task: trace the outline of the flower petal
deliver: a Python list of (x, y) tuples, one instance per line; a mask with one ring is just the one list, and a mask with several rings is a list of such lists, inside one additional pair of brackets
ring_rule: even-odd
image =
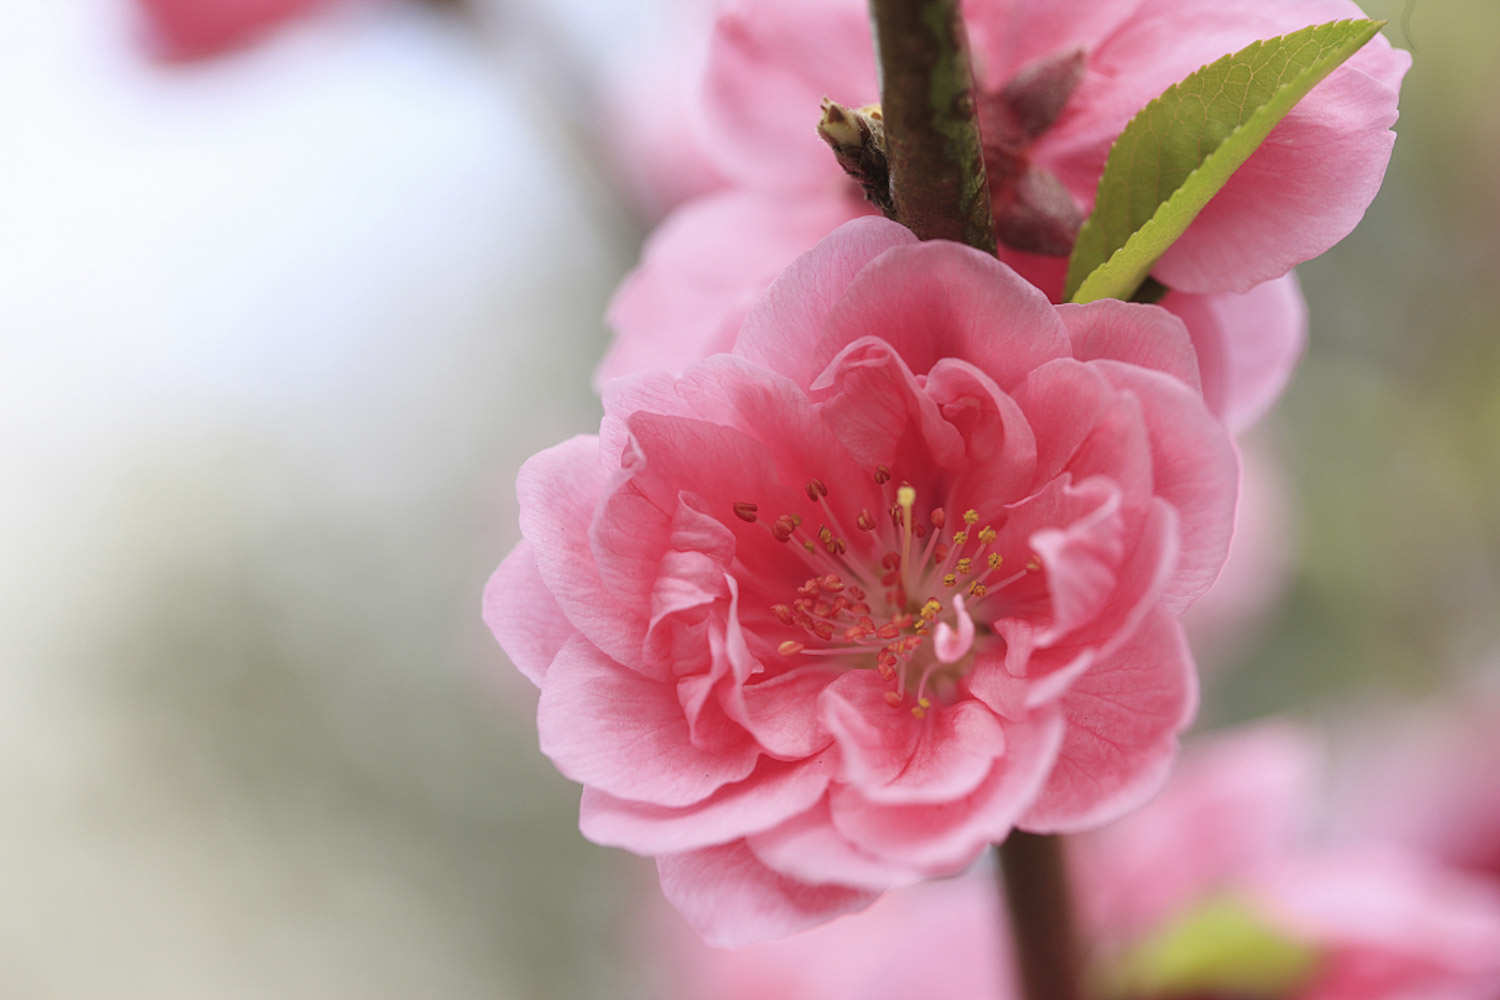
[[(630, 665), (638, 661), (648, 617), (649, 578), (630, 600), (603, 584), (590, 538), (590, 526), (594, 524), (606, 491), (606, 476), (600, 464), (598, 438), (579, 435), (532, 457), (522, 466), (517, 479), (521, 532), (531, 545), (539, 574), (568, 620), (595, 645), (615, 659)], [(602, 519), (606, 525), (615, 525), (614, 519)]]
[(675, 686), (653, 681), (614, 662), (582, 637), (574, 637), (561, 649), (548, 671), (537, 710), (540, 747), (566, 777), (621, 798), (670, 807), (686, 806), (704, 800), (722, 786), (744, 779), (754, 768), (760, 749), (747, 736), (736, 745), (706, 752), (693, 745)]
[(865, 851), (920, 869), (930, 875), (951, 874), (969, 863), (984, 846), (1003, 839), (1036, 796), (1054, 762), (1063, 735), (1063, 720), (1056, 711), (1034, 712), (1026, 722), (1005, 725), (1006, 751), (977, 789), (959, 799), (940, 803), (900, 804), (875, 804), (851, 786), (835, 786), (830, 792), (830, 809), (834, 825), (841, 835)]
[(792, 880), (767, 868), (742, 841), (658, 858), (658, 873), (665, 896), (709, 944), (730, 949), (793, 934), (846, 913), (861, 910), (876, 900), (879, 894), (833, 884), (808, 884)]
[(1177, 748), (1177, 734), (1190, 720), (1197, 703), (1196, 672), (1179, 622), (1159, 609), (1148, 616), (1128, 643), (1110, 655), (1099, 659), (1063, 693), (1058, 703), (1067, 725), (1057, 760), (1038, 798), (1020, 822), (1024, 828), (1039, 832), (1074, 832), (1106, 823), (1147, 800), (1162, 785)]
[(818, 341), (853, 278), (872, 261), (890, 248), (917, 244), (917, 237), (903, 226), (881, 217), (865, 217), (846, 223), (790, 264), (747, 315), (734, 349), (736, 354), (787, 376), (803, 387), (811, 385), (837, 351), (820, 358), (810, 353), (807, 346)]
[(1086, 304), (1065, 304), (1056, 308), (1068, 331), (1074, 357), (1081, 362), (1103, 358), (1126, 362), (1172, 375), (1194, 389), (1201, 389), (1198, 360), (1187, 328), (1180, 319), (1162, 307), (1121, 302), (1116, 300), (1101, 300)]
[(1233, 514), (1238, 492), (1238, 458), (1226, 430), (1207, 411), (1202, 399), (1175, 379), (1136, 366), (1103, 360), (1088, 362), (1117, 386), (1133, 393), (1142, 404), (1151, 443), (1154, 492), (1175, 507), (1180, 520), (1179, 536), (1182, 542), (1176, 572), (1165, 597), (1167, 609), (1179, 614), (1212, 585), (1224, 563), (1233, 529)]
[(1294, 274), (1263, 283), (1244, 294), (1194, 295), (1172, 291), (1161, 304), (1183, 319), (1191, 335), (1202, 373), (1204, 397), (1210, 409), (1236, 433), (1256, 422), (1282, 392), (1306, 345), (1307, 308)]
[(621, 799), (591, 787), (584, 788), (580, 808), (580, 828), (585, 837), (601, 845), (621, 847), (643, 854), (675, 853), (729, 842), (771, 828), (806, 810), (822, 799), (835, 768), (826, 756), (787, 763), (764, 758), (745, 780), (721, 787), (705, 800), (686, 807), (673, 808)]
[(793, 879), (814, 881), (832, 880), (842, 885), (869, 890), (885, 890), (921, 881), (921, 873), (895, 862), (866, 853), (837, 832), (832, 823), (826, 798), (807, 811), (789, 819), (774, 828), (747, 838), (749, 849), (767, 866)]
[(483, 618), (515, 666), (530, 682), (541, 687), (548, 667), (559, 650), (577, 630), (569, 623), (544, 583), (537, 569), (535, 554), (529, 542), (521, 540), (491, 577), (484, 591)]

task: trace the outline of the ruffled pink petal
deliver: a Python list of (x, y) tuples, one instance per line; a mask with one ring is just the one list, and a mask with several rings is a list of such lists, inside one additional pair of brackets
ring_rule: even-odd
[(1069, 358), (1062, 358), (1043, 363), (1010, 392), (1029, 422), (1034, 434), (1037, 452), (1035, 483), (1045, 484), (1057, 478), (1120, 395), (1103, 375), (1088, 364)]
[[(652, 576), (644, 579), (629, 602), (602, 582), (589, 533), (604, 498), (607, 480), (599, 461), (599, 441), (591, 436), (578, 436), (533, 456), (522, 467), (517, 478), (521, 531), (532, 548), (539, 574), (568, 620), (590, 641), (618, 661), (630, 665), (638, 662), (649, 612), (646, 601)], [(660, 518), (659, 512), (637, 510), (639, 518)], [(604, 519), (606, 526), (617, 523), (612, 519)]]
[(820, 412), (837, 432), (857, 461), (868, 467), (909, 455), (920, 456), (923, 462), (949, 467), (960, 463), (966, 447), (960, 432), (944, 419), (935, 401), (922, 388), (911, 370), (889, 344), (876, 337), (863, 337), (849, 344), (832, 361), (811, 387)]
[(661, 856), (656, 862), (664, 895), (709, 944), (730, 949), (793, 934), (841, 915), (865, 908), (880, 894), (836, 885), (803, 883), (784, 877), (762, 864), (742, 841), (688, 852)]
[(657, 369), (679, 372), (690, 362), (731, 349), (746, 312), (790, 261), (839, 225), (860, 213), (858, 206), (825, 197), (795, 201), (737, 190), (696, 199), (675, 210), (649, 237), (640, 263), (619, 287), (609, 307), (608, 321), (616, 336), (595, 377), (596, 386), (629, 374)]
[(673, 808), (621, 799), (591, 787), (584, 788), (580, 808), (580, 830), (590, 840), (602, 845), (621, 847), (644, 854), (676, 853), (724, 843), (767, 830), (812, 807), (821, 800), (834, 771), (833, 762), (824, 756), (812, 760), (784, 762), (763, 758), (747, 779), (723, 787), (702, 801), (686, 807)]
[(1006, 729), (992, 712), (980, 702), (966, 699), (950, 706), (934, 705), (923, 721), (919, 739), (901, 773), (884, 785), (860, 786), (859, 793), (870, 802), (894, 804), (937, 803), (949, 802), (973, 792), (990, 775), (996, 760), (1006, 753)]
[(1307, 311), (1296, 277), (1292, 274), (1264, 283), (1243, 294), (1192, 295), (1173, 291), (1161, 303), (1187, 324), (1202, 372), (1204, 397), (1210, 409), (1236, 433), (1258, 420), (1283, 391), (1306, 345)]
[(1024, 722), (1005, 725), (1006, 751), (980, 786), (962, 798), (948, 802), (898, 805), (874, 803), (849, 786), (835, 786), (830, 792), (830, 809), (834, 825), (841, 835), (865, 851), (918, 868), (929, 874), (949, 874), (968, 864), (985, 845), (1002, 840), (1035, 797), (1054, 761), (1062, 738), (1063, 724), (1060, 714), (1042, 710)]
[(1160, 307), (1127, 303), (1114, 300), (1102, 300), (1082, 305), (1065, 304), (1056, 308), (1067, 329), (1074, 359), (1085, 361), (1107, 358), (1171, 374), (1195, 390), (1201, 388), (1198, 360), (1188, 330), (1181, 320)]
[(789, 265), (745, 317), (734, 353), (787, 376), (801, 386), (811, 386), (836, 351), (821, 357), (808, 353), (807, 345), (819, 340), (853, 278), (872, 261), (890, 248), (917, 244), (917, 237), (901, 225), (881, 217), (866, 217), (845, 223)]
[(924, 374), (946, 357), (966, 358), (986, 372), (1001, 389), (1008, 390), (1039, 365), (1068, 354), (1067, 332), (1046, 296), (992, 256), (957, 243), (930, 241), (887, 250), (857, 273), (817, 340), (800, 348), (816, 361), (828, 362), (847, 345), (864, 336), (880, 337), (892, 346), (915, 373)]
[(797, 191), (840, 190), (849, 184), (815, 130), (820, 102), (826, 96), (854, 108), (878, 100), (877, 76), (866, 8), (857, 0), (737, 0), (720, 13), (711, 38), (708, 71), (703, 83), (707, 126), (720, 170), (750, 186)]
[(1115, 592), (1117, 570), (1127, 550), (1119, 491), (1104, 480), (1085, 480), (1076, 490), (1081, 493), (1087, 490), (1099, 499), (1090, 513), (1070, 523), (1044, 528), (1030, 534), (1030, 547), (1036, 554), (1046, 575), (1052, 615), (1048, 628), (1036, 640), (1041, 643), (1050, 644), (1096, 616)]
[(1131, 545), (1115, 572), (1115, 591), (1097, 616), (1052, 644), (1034, 651), (1029, 668), (1030, 678), (1024, 703), (1033, 708), (1054, 699), (1097, 658), (1110, 656), (1133, 636), (1142, 622), (1156, 608), (1173, 575), (1180, 546), (1176, 510), (1159, 498), (1153, 498), (1142, 516)]
[(834, 738), (819, 720), (818, 697), (841, 674), (837, 668), (817, 665), (791, 670), (766, 680), (727, 686), (722, 697), (725, 711), (748, 731), (768, 753), (785, 758), (802, 759), (825, 747)]
[(825, 688), (819, 696), (819, 717), (823, 728), (832, 733), (839, 749), (842, 763), (841, 780), (866, 788), (885, 784), (900, 775), (915, 751), (922, 734), (922, 725), (904, 708), (891, 706), (884, 697), (892, 686), (872, 670), (852, 670), (846, 672)]
[(548, 667), (559, 650), (577, 631), (568, 621), (546, 587), (537, 569), (535, 554), (529, 542), (521, 540), (491, 577), (484, 591), (483, 604), (484, 620), (517, 669), (535, 685), (541, 687)]
[(1178, 733), (1189, 723), (1197, 705), (1196, 671), (1179, 622), (1160, 609), (1147, 617), (1129, 642), (1109, 656), (1100, 659), (1068, 688), (1058, 702), (1067, 725), (1057, 761), (1039, 796), (1020, 822), (1026, 829), (1039, 832), (1075, 832), (1105, 824), (1149, 799), (1160, 787), (1176, 754)]
[(733, 745), (706, 752), (693, 745), (675, 687), (648, 679), (617, 664), (582, 637), (574, 637), (561, 649), (548, 671), (538, 707), (538, 730), (541, 749), (565, 776), (619, 798), (677, 808), (702, 801), (724, 785), (742, 780), (753, 771), (760, 749), (747, 737)]
[(921, 881), (921, 873), (892, 860), (880, 858), (863, 851), (838, 833), (833, 826), (826, 798), (804, 813), (789, 819), (774, 828), (747, 838), (746, 844), (764, 864), (790, 878), (812, 882), (828, 880), (854, 888), (881, 891)]
[(1177, 518), (1169, 504), (1154, 498), (1146, 510), (1131, 548), (1117, 570), (1114, 596), (1099, 616), (1051, 646), (1037, 647), (1040, 629), (1021, 619), (1004, 619), (993, 624), (1007, 645), (1003, 657), (981, 651), (965, 683), (969, 692), (1004, 718), (1016, 718), (1055, 701), (1084, 673), (1128, 642), (1147, 615), (1153, 612), (1170, 577), (1178, 549)]
[[(1018, 499), (1035, 479), (1037, 450), (1035, 434), (1018, 404), (978, 367), (961, 359), (944, 359), (930, 370), (923, 386), (925, 393), (935, 402), (942, 417), (960, 433), (970, 468), (982, 469), (983, 488), (972, 487), (972, 496), (988, 498), (1003, 504)], [(966, 484), (957, 488), (969, 497), (971, 488)]]
[(1151, 442), (1155, 493), (1173, 505), (1179, 517), (1182, 546), (1178, 555), (1177, 570), (1164, 598), (1167, 609), (1179, 613), (1212, 585), (1224, 563), (1233, 527), (1233, 515), (1238, 489), (1238, 459), (1226, 430), (1207, 411), (1201, 398), (1176, 380), (1159, 373), (1113, 361), (1103, 360), (1087, 363), (1101, 371), (1113, 384), (1134, 394), (1142, 403)]

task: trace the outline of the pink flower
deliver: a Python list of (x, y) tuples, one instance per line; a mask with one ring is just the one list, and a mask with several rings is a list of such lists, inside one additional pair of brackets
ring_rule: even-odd
[(530, 459), (518, 479), (523, 539), (486, 591), (486, 618), (518, 667), (541, 687), (538, 721), (542, 750), (584, 789), (580, 826), (591, 840), (657, 856), (664, 891), (710, 939), (727, 945), (791, 932), (869, 903), (881, 889), (959, 870), (1011, 829), (1072, 830), (1103, 823), (1145, 800), (1163, 779), (1195, 702), (1194, 670), (1176, 615), (1214, 581), (1228, 544), (1238, 469), (1227, 434), (1202, 404), (1192, 350), (1181, 323), (1159, 308), (1114, 302), (1058, 307), (994, 258), (952, 243), (921, 243), (896, 223), (869, 218), (845, 225), (789, 269), (749, 314), (733, 354), (610, 384), (599, 437), (576, 438)]
[[(1267, 724), (1211, 739), (1187, 751), (1161, 796), (1120, 823), (1091, 833), (1070, 843), (1093, 975), (1110, 982), (1123, 956), (1207, 904), (1231, 901), (1267, 926), (1312, 951), (1313, 966), (1277, 1000), (1492, 1000), (1500, 986), (1500, 901), (1410, 856), (1370, 852), (1356, 843), (1336, 853), (1311, 846), (1305, 830), (1314, 783), (1313, 754), (1298, 731)], [(665, 996), (741, 1000), (769, 996), (801, 1000), (891, 1000), (918, 996), (932, 1000), (1010, 1000), (1019, 996), (1008, 950), (1009, 937), (990, 871), (977, 871), (961, 878), (892, 893), (870, 909), (799, 936), (727, 953), (705, 947), (675, 919), (652, 913), (643, 947), (669, 956)], [(1152, 1000), (1124, 993), (1117, 1000)]]
[(326, 4), (330, 0), (136, 0), (149, 17), (167, 57), (177, 59), (188, 59), (209, 56), (245, 43), (255, 36), (286, 20)]
[[(813, 132), (814, 109), (825, 95), (855, 107), (879, 99), (866, 10), (858, 0), (744, 0), (724, 6), (704, 69), (697, 143), (714, 155), (732, 188), (685, 204), (647, 244), (641, 265), (621, 288), (610, 312), (618, 340), (599, 371), (601, 380), (665, 363), (675, 367), (729, 346), (745, 309), (781, 268), (840, 221), (871, 211)], [(1174, 81), (1251, 41), (1323, 21), (1362, 15), (1348, 0), (1256, 3), (1209, 0), (1071, 0), (970, 0), (966, 9), (981, 88), (980, 103), (1003, 258), (1057, 301), (1074, 230), (1091, 206), (1109, 146), (1132, 115)], [(1160, 263), (1155, 275), (1174, 289), (1161, 303), (1185, 320), (1199, 356), (1204, 392), (1212, 409), (1237, 429), (1255, 420), (1279, 392), (1302, 350), (1306, 314), (1290, 268), (1325, 250), (1352, 230), (1376, 192), (1389, 157), (1399, 84), (1410, 59), (1379, 37), (1302, 102)]]

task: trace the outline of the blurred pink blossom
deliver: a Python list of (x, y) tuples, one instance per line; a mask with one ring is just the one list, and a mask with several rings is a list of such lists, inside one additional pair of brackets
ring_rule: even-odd
[(1224, 569), (1212, 589), (1184, 616), (1184, 623), (1201, 664), (1206, 665), (1231, 653), (1261, 627), (1290, 582), (1297, 551), (1294, 513), (1283, 471), (1268, 445), (1241, 441), (1240, 497), (1236, 509), (1235, 530)]
[(241, 45), (279, 24), (297, 16), (327, 5), (334, 0), (135, 0), (148, 16), (154, 34), (166, 58), (187, 59), (209, 56)]
[(1379, 829), (1404, 848), (1413, 849), (1441, 863), (1486, 880), (1500, 893), (1500, 687), (1492, 675), (1487, 683), (1466, 688), (1461, 697), (1450, 694), (1415, 714), (1379, 727), (1378, 739), (1371, 733), (1359, 748), (1351, 822)]
[(700, 17), (691, 10), (678, 10), (673, 32), (611, 81), (607, 101), (608, 144), (619, 176), (641, 215), (655, 222), (678, 204), (725, 187), (729, 182), (717, 166), (706, 141), (701, 117), (706, 111), (700, 96), (700, 69), (706, 57), (710, 20), (705, 11)]
[(1197, 699), (1193, 665), (1176, 616), (1215, 580), (1229, 541), (1238, 465), (1226, 432), (1203, 405), (1187, 331), (1162, 308), (1113, 302), (1058, 307), (993, 257), (950, 242), (921, 243), (897, 224), (873, 217), (847, 224), (794, 264), (751, 311), (732, 355), (610, 383), (599, 437), (578, 437), (530, 459), (518, 479), (523, 541), (498, 570), (485, 596), (486, 618), (512, 659), (540, 688), (540, 745), (566, 775), (584, 784), (580, 826), (592, 840), (657, 856), (665, 893), (710, 940), (731, 945), (785, 934), (868, 904), (881, 889), (959, 870), (1015, 826), (1048, 831), (1094, 827), (1145, 801), (1162, 781)]
[[(1071, 841), (1075, 883), (1095, 973), (1106, 978), (1118, 957), (1207, 902), (1231, 900), (1314, 953), (1310, 971), (1284, 1000), (1492, 1000), (1500, 988), (1500, 904), (1473, 886), (1408, 855), (1369, 852), (1355, 844), (1316, 848), (1306, 830), (1316, 757), (1302, 733), (1273, 723), (1209, 738), (1189, 748), (1161, 796), (1125, 820)], [(1011, 1000), (1019, 995), (1010, 966), (1009, 936), (990, 870), (890, 894), (868, 910), (789, 939), (728, 952), (707, 948), (677, 919), (653, 906), (642, 947), (669, 956), (667, 997), (743, 1000), (771, 996), (793, 1000)], [(1117, 1000), (1152, 1000), (1120, 994)]]
[[(678, 89), (702, 92), (690, 149), (706, 149), (732, 186), (682, 206), (648, 242), (640, 265), (618, 292), (609, 317), (618, 339), (599, 371), (601, 381), (662, 363), (676, 367), (728, 347), (747, 306), (785, 264), (840, 221), (871, 211), (813, 131), (817, 106), (824, 95), (855, 107), (878, 99), (866, 10), (857, 0), (741, 0), (723, 5), (700, 79)], [(1081, 0), (1060, 4), (1026, 0), (970, 0), (967, 6), (1002, 257), (1055, 300), (1060, 297), (1071, 232), (1089, 209), (1110, 143), (1133, 114), (1173, 81), (1254, 40), (1322, 21), (1362, 15), (1348, 0), (1225, 4), (1217, 0)], [(1352, 230), (1378, 188), (1391, 150), (1398, 86), (1410, 59), (1379, 37), (1301, 102), (1160, 263), (1155, 274), (1174, 289), (1161, 303), (1185, 320), (1200, 358), (1204, 391), (1211, 407), (1237, 429), (1255, 420), (1279, 392), (1301, 352), (1307, 317), (1290, 268), (1326, 249)], [(662, 309), (680, 296), (681, 308)]]

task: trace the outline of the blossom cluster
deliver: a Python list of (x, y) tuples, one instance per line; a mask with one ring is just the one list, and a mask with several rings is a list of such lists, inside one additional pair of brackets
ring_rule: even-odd
[(512, 661), (539, 689), (540, 746), (563, 774), (583, 785), (580, 826), (589, 839), (656, 857), (664, 893), (708, 941), (731, 946), (789, 934), (870, 904), (885, 890), (960, 871), (1013, 830), (1078, 833), (1125, 816), (1159, 791), (1196, 704), (1196, 672), (1179, 617), (1218, 577), (1232, 536), (1239, 475), (1234, 433), (1256, 419), (1283, 387), (1301, 349), (1306, 312), (1290, 269), (1344, 238), (1375, 196), (1390, 153), (1404, 56), (1379, 37), (1314, 88), (1231, 179), (1152, 271), (1166, 291), (1158, 303), (1059, 304), (1066, 259), (1115, 139), (1137, 111), (1172, 82), (1253, 40), (1360, 13), (1345, 0), (1224, 3), (1219, 0), (968, 0), (963, 11), (974, 49), (978, 112), (1000, 253), (917, 237), (871, 210), (811, 129), (822, 97), (857, 106), (879, 98), (863, 0), (737, 0), (722, 8), (704, 47), (691, 121), (649, 131), (682, 136), (693, 177), (662, 175), (662, 192), (699, 191), (667, 216), (610, 307), (616, 339), (600, 371), (601, 426), (532, 457), (518, 476), (522, 539), (485, 590), (484, 616)]

